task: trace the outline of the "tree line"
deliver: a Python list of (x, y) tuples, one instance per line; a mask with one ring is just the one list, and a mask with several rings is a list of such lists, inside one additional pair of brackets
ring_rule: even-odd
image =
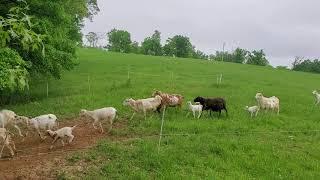
[[(192, 43), (189, 37), (181, 35), (176, 35), (167, 39), (164, 45), (161, 44), (161, 34), (157, 29), (150, 37), (146, 37), (141, 43), (131, 40), (131, 34), (125, 30), (121, 30), (113, 29), (107, 33), (108, 44), (106, 47), (109, 51), (127, 53), (131, 53), (148, 55), (159, 56), (166, 56), (188, 58), (202, 59), (211, 60), (222, 61), (246, 64), (250, 64), (264, 66), (270, 65), (263, 50), (257, 50), (249, 51), (245, 49), (238, 48), (231, 52), (225, 51), (217, 51), (213, 54), (208, 55), (201, 51), (196, 49)], [(97, 41), (101, 38), (95, 32), (89, 32), (86, 36), (89, 46), (93, 47), (97, 47)]]

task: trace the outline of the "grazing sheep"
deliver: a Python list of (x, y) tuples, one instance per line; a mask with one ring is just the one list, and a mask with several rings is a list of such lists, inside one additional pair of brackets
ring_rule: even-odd
[(277, 111), (277, 114), (279, 114), (279, 109), (280, 111), (279, 105), (280, 107), (279, 102), (279, 98), (278, 98), (274, 96), (267, 98), (268, 97), (264, 97), (262, 93), (257, 93), (255, 97), (257, 101), (259, 108), (265, 110), (272, 110)]
[(147, 111), (153, 111), (158, 110), (156, 111), (160, 112), (159, 106), (161, 106), (162, 98), (158, 95), (157, 95), (153, 98), (141, 99), (135, 100), (131, 98), (124, 100), (123, 105), (126, 106), (130, 106), (134, 111), (134, 112), (131, 117), (130, 120), (132, 120), (136, 112), (137, 113), (142, 112), (144, 113), (145, 121), (146, 119), (146, 115)]
[(203, 110), (210, 110), (210, 117), (211, 115), (211, 111), (218, 112), (219, 112), (219, 118), (221, 115), (221, 111), (224, 110), (225, 110), (227, 117), (228, 115), (228, 114), (226, 106), (226, 101), (222, 98), (219, 97), (215, 98), (209, 98), (199, 97), (199, 96), (194, 99), (194, 102), (198, 102), (203, 106)]
[(315, 89), (312, 93), (315, 97), (316, 103), (315, 101), (315, 105), (318, 105), (320, 102), (320, 95)]
[(102, 126), (102, 121), (109, 121), (110, 125), (108, 132), (110, 132), (112, 128), (113, 120), (115, 119), (117, 112), (117, 111), (115, 108), (111, 107), (107, 107), (99, 109), (98, 109), (91, 111), (83, 109), (80, 112), (80, 117), (89, 117), (93, 119), (93, 124), (94, 129), (96, 129), (98, 128), (94, 125), (98, 122), (102, 133), (104, 132), (104, 130)]
[(69, 145), (73, 140), (74, 138), (74, 134), (73, 136), (72, 132), (76, 126), (76, 125), (72, 127), (64, 127), (59, 129), (55, 131), (49, 130), (47, 130), (47, 134), (52, 138), (55, 139), (52, 142), (52, 144), (50, 148), (51, 149), (53, 148), (53, 144), (59, 139), (61, 139), (62, 146), (64, 146), (64, 144), (65, 144), (63, 139), (65, 138), (63, 137), (68, 137), (68, 141)]
[[(53, 130), (51, 129), (56, 128), (57, 130), (58, 126), (57, 117), (53, 114), (45, 114), (47, 115), (43, 115), (35, 117), (29, 120), (30, 127), (34, 128), (37, 132), (39, 136), (43, 141), (46, 137), (43, 137), (40, 131), (43, 130)], [(26, 117), (25, 117), (23, 118), (28, 118)]]
[(252, 107), (246, 106), (245, 109), (246, 110), (250, 113), (252, 119), (253, 115), (256, 117), (258, 114), (260, 108), (258, 107), (260, 106), (250, 106)]
[[(4, 147), (8, 148), (12, 157), (14, 156), (14, 151), (16, 151), (15, 143), (14, 142), (11, 138), (11, 133), (4, 128), (0, 128), (0, 144), (4, 143), (3, 144), (0, 152), (0, 159), (2, 156), (3, 149)], [(12, 144), (12, 148), (11, 146)]]
[(23, 136), (20, 129), (18, 125), (20, 123), (15, 119), (17, 115), (13, 111), (9, 110), (1, 110), (0, 113), (0, 127), (5, 128), (10, 127), (8, 126), (12, 126), (18, 130), (19, 135), (23, 137)]
[(174, 107), (179, 106), (177, 107), (181, 108), (184, 98), (182, 95), (176, 94), (172, 94), (164, 93), (160, 91), (156, 90), (158, 91), (154, 91), (152, 95), (154, 97), (158, 95), (162, 98), (161, 105), (157, 110), (159, 111), (159, 110), (165, 106), (168, 107)]
[[(189, 109), (193, 114), (194, 118), (196, 118), (196, 112), (198, 112), (198, 116), (197, 118), (199, 119), (201, 115), (203, 106), (199, 103), (198, 102), (194, 105), (192, 105), (191, 101), (188, 101), (187, 104), (189, 108)], [(190, 112), (186, 115), (188, 116), (188, 115)]]

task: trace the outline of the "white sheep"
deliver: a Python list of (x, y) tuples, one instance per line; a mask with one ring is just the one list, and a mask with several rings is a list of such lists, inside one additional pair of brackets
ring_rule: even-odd
[(50, 148), (51, 149), (53, 148), (53, 144), (59, 139), (61, 139), (62, 146), (66, 145), (65, 144), (63, 139), (66, 137), (68, 138), (68, 142), (69, 144), (73, 141), (74, 137), (74, 134), (73, 136), (72, 132), (76, 126), (76, 125), (72, 127), (64, 127), (59, 129), (55, 131), (49, 130), (47, 130), (47, 134), (53, 138), (52, 144)]
[[(0, 144), (4, 143), (3, 144), (0, 152), (0, 158), (2, 157), (2, 153), (5, 146), (6, 147), (9, 149), (11, 156), (14, 156), (14, 151), (16, 151), (15, 143), (14, 142), (11, 138), (11, 133), (4, 128), (0, 128)], [(11, 146), (12, 144), (12, 148)]]
[(93, 124), (94, 129), (96, 129), (98, 128), (94, 125), (97, 123), (99, 123), (101, 129), (101, 133), (103, 133), (104, 132), (101, 121), (109, 121), (110, 125), (108, 132), (110, 132), (112, 129), (113, 122), (116, 116), (117, 112), (117, 111), (115, 108), (111, 107), (106, 107), (104, 108), (98, 109), (91, 111), (83, 109), (80, 112), (80, 117), (89, 117), (93, 119), (94, 120), (92, 126)]
[(273, 110), (277, 111), (277, 114), (279, 114), (280, 107), (279, 102), (279, 98), (278, 98), (274, 96), (267, 98), (268, 97), (264, 97), (262, 93), (257, 93), (255, 97), (257, 101), (258, 105), (260, 109), (269, 110)]
[[(43, 140), (47, 137), (43, 137), (42, 133), (41, 135), (41, 130), (48, 130), (57, 129), (58, 127), (57, 117), (53, 114), (45, 114), (47, 115), (43, 115), (35, 117), (31, 119), (29, 119), (29, 123), (31, 127), (35, 129), (42, 140)], [(24, 118), (26, 118), (25, 116)]]
[(20, 122), (16, 121), (16, 116), (17, 116), (14, 111), (8, 110), (1, 110), (0, 113), (0, 127), (5, 128), (10, 127), (8, 126), (12, 126), (18, 130), (19, 135), (23, 137), (23, 136), (20, 129), (18, 125), (19, 123)]
[(315, 105), (318, 105), (320, 102), (320, 95), (315, 89), (312, 93), (315, 97), (316, 103), (315, 101)]
[(252, 119), (253, 115), (256, 117), (257, 116), (260, 109), (259, 106), (254, 106), (248, 107), (250, 106), (245, 106), (245, 110), (247, 110), (250, 114)]
[(146, 121), (146, 115), (147, 111), (156, 111), (157, 109), (161, 104), (161, 102), (162, 98), (158, 95), (157, 95), (153, 98), (141, 99), (135, 100), (131, 98), (124, 100), (123, 105), (126, 106), (130, 106), (134, 111), (130, 119), (131, 120), (132, 120), (135, 114), (143, 111), (144, 115)]
[[(194, 118), (196, 118), (196, 112), (198, 112), (198, 116), (197, 118), (199, 119), (201, 115), (203, 106), (198, 102), (194, 105), (190, 102), (192, 101), (188, 101), (187, 104), (189, 109), (193, 114)], [(187, 116), (188, 116), (190, 112), (188, 112)]]

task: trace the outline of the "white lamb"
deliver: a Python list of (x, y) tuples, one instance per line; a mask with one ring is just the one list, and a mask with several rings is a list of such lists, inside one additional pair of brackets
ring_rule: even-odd
[(259, 106), (250, 106), (252, 107), (246, 106), (245, 109), (246, 110), (250, 113), (252, 119), (253, 115), (256, 117), (257, 116), (260, 109)]
[(89, 117), (93, 119), (94, 120), (92, 126), (93, 124), (94, 129), (96, 129), (98, 128), (94, 125), (98, 122), (101, 129), (101, 133), (103, 133), (104, 132), (101, 121), (109, 121), (110, 125), (108, 132), (110, 132), (112, 129), (113, 122), (116, 116), (117, 112), (117, 111), (115, 108), (111, 107), (106, 107), (104, 108), (98, 109), (91, 111), (83, 109), (80, 112), (80, 117)]
[(316, 103), (315, 101), (315, 105), (318, 105), (320, 102), (320, 95), (315, 89), (312, 93), (315, 97)]
[(53, 114), (45, 114), (47, 115), (43, 115), (35, 117), (29, 120), (29, 123), (31, 127), (35, 129), (42, 140), (43, 140), (47, 137), (43, 137), (42, 133), (41, 135), (41, 130), (48, 130), (57, 129), (58, 127), (57, 117)]
[(153, 98), (141, 99), (135, 100), (131, 98), (124, 100), (123, 105), (126, 106), (130, 106), (134, 111), (134, 112), (131, 117), (130, 120), (132, 120), (135, 114), (143, 111), (144, 115), (146, 121), (146, 115), (147, 111), (156, 111), (157, 109), (161, 104), (161, 102), (162, 98), (158, 95), (157, 95)]
[(9, 128), (7, 127), (12, 126), (18, 130), (19, 135), (23, 137), (23, 136), (20, 129), (18, 125), (20, 123), (15, 119), (16, 115), (15, 112), (14, 112), (10, 110), (1, 110), (0, 113), (0, 127), (5, 128)]
[[(15, 143), (14, 142), (11, 138), (10, 132), (9, 132), (4, 128), (0, 128), (0, 146), (1, 144), (0, 158), (2, 157), (2, 153), (5, 146), (6, 147), (9, 149), (11, 156), (14, 156), (14, 151), (16, 151)], [(11, 146), (12, 144), (12, 148)]]
[(268, 98), (263, 96), (263, 94), (261, 93), (257, 93), (255, 97), (257, 101), (258, 105), (260, 109), (269, 110), (273, 110), (277, 111), (277, 114), (279, 114), (279, 109), (280, 111), (279, 105), (280, 107), (279, 102), (279, 98), (278, 98), (274, 96)]
[(59, 139), (61, 139), (62, 146), (66, 145), (65, 144), (63, 139), (66, 137), (68, 138), (68, 143), (70, 144), (73, 140), (74, 138), (74, 134), (73, 136), (72, 132), (76, 126), (76, 125), (72, 127), (64, 127), (55, 131), (49, 130), (47, 130), (48, 135), (52, 137), (54, 140), (53, 139), (52, 144), (50, 148), (51, 149), (53, 148), (53, 144)]
[[(197, 118), (199, 119), (201, 115), (203, 106), (199, 103), (198, 102), (194, 105), (190, 102), (192, 101), (188, 101), (187, 104), (189, 108), (189, 109), (193, 114), (194, 118), (196, 118), (196, 112), (198, 112), (198, 114)], [(188, 112), (187, 116), (188, 116), (190, 112)]]

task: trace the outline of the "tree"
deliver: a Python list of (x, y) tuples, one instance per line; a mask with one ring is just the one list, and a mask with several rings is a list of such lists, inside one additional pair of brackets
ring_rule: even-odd
[(15, 1), (11, 0), (1, 0), (0, 7), (0, 52), (1, 62), (0, 66), (1, 72), (0, 95), (8, 94), (7, 91), (15, 92), (17, 90), (22, 90), (28, 86), (29, 77), (38, 74), (46, 76), (52, 76), (59, 79), (63, 70), (69, 70), (74, 67), (76, 58), (76, 49), (78, 45), (82, 43), (82, 39), (81, 28), (84, 17), (91, 17), (97, 13), (98, 9), (96, 0), (59, 1), (43, 0), (27, 0), (29, 1), (19, 0)]
[(107, 46), (110, 51), (126, 53), (129, 53), (131, 49), (131, 40), (130, 33), (126, 31), (122, 30), (112, 29), (111, 31), (107, 33), (108, 40), (109, 42), (108, 46)]
[(312, 72), (316, 73), (320, 73), (320, 63), (319, 59), (315, 59), (313, 60), (309, 59), (305, 59), (298, 57), (296, 57), (294, 62), (292, 70), (297, 71)]
[(265, 56), (265, 54), (263, 50), (262, 49), (260, 50), (255, 50), (250, 53), (249, 53), (247, 62), (245, 63), (250, 64), (263, 66), (267, 66), (269, 63)]
[(131, 52), (135, 54), (141, 54), (141, 50), (142, 52), (140, 45), (139, 47), (139, 43), (135, 41), (131, 44)]
[[(31, 22), (31, 17), (24, 13), (28, 10), (28, 6), (23, 7), (14, 7), (10, 8), (9, 12), (6, 17), (0, 16), (0, 82), (0, 92), (12, 92), (16, 90), (23, 90), (28, 87), (28, 79), (29, 75), (28, 70), (31, 64), (26, 62), (22, 58), (14, 49), (14, 48), (20, 48), (27, 53), (30, 53), (37, 50), (42, 51), (41, 56), (44, 56), (44, 46), (42, 40), (43, 36), (34, 32), (31, 28), (33, 25)], [(8, 47), (13, 46), (13, 48)]]
[(154, 34), (150, 37), (145, 38), (143, 42), (142, 43), (142, 48), (143, 54), (150, 55), (160, 56), (164, 53), (162, 53), (161, 38), (160, 34), (162, 34), (159, 31), (155, 30)]
[(188, 57), (192, 57), (193, 47), (191, 43), (189, 38), (181, 35), (177, 35), (173, 37), (168, 39), (164, 47), (164, 49), (165, 55), (170, 56), (174, 56), (186, 58)]
[(247, 58), (248, 51), (244, 49), (242, 49), (238, 47), (233, 53), (233, 62), (237, 63), (241, 63), (241, 64), (246, 62), (246, 58)]
[(99, 39), (98, 35), (94, 32), (89, 32), (86, 36), (87, 41), (89, 42), (89, 46), (92, 47), (97, 47), (97, 43)]
[(195, 50), (195, 48), (194, 48), (192, 57), (196, 59), (206, 59), (206, 60), (210, 57), (207, 55), (203, 52), (199, 50)]
[(216, 51), (215, 60), (220, 61), (228, 62), (232, 62), (234, 61), (233, 57), (234, 58), (232, 53), (230, 53), (227, 51)]

